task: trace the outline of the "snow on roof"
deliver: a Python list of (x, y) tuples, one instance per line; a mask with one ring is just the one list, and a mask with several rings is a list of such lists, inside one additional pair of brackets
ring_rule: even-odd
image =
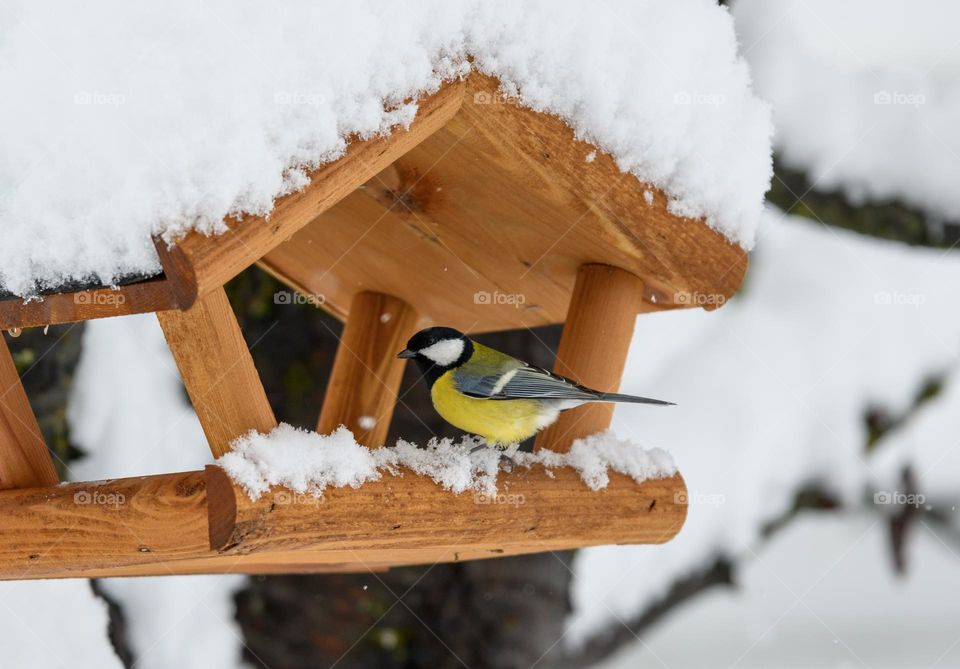
[(94, 278), (108, 284), (127, 274), (158, 272), (159, 264), (149, 235), (159, 232), (170, 238), (189, 229), (217, 232), (224, 216), (269, 213), (275, 198), (305, 185), (306, 170), (341, 156), (348, 136), (370, 137), (411, 121), (416, 105), (403, 103), (475, 68), (496, 76), (529, 107), (562, 116), (581, 137), (613, 155), (621, 168), (669, 193), (673, 212), (707, 218), (709, 224), (745, 247), (751, 246), (771, 174), (769, 109), (752, 94), (747, 66), (739, 57), (730, 14), (711, 0), (585, 2), (572, 0), (522, 3), (472, 0), (397, 3), (379, 2), (269, 4), (179, 2), (105, 3), (50, 12), (29, 2), (13, 7), (0, 29), (0, 129), (0, 288), (24, 295), (71, 280)]
[[(403, 475), (404, 470), (428, 477), (446, 489), (458, 494), (469, 490), (488, 495), (497, 495), (496, 482), (502, 455), (493, 448), (472, 449), (483, 442), (468, 435), (457, 442), (451, 439), (432, 439), (424, 449), (402, 439), (392, 448), (369, 449), (357, 443), (350, 430), (342, 426), (327, 436), (281, 424), (267, 435), (252, 431), (232, 442), (232, 450), (216, 461), (255, 501), (274, 486), (284, 486), (296, 492), (320, 496), (327, 487), (359, 487), (367, 482), (380, 479), (382, 474)], [(516, 453), (513, 458), (517, 465), (528, 467), (541, 465), (549, 469), (568, 466), (578, 471), (586, 484), (595, 491), (607, 487), (609, 469), (628, 475), (638, 482), (671, 476), (677, 472), (672, 458), (662, 449), (645, 450), (628, 441), (618, 439), (609, 432), (574, 441), (568, 454), (543, 449), (535, 453)]]
[(805, 170), (820, 189), (841, 188), (855, 201), (898, 198), (937, 217), (960, 218), (960, 100), (960, 52), (957, 48), (956, 26), (960, 23), (960, 5), (938, 0), (914, 0), (908, 7), (895, 0), (852, 0), (837, 3), (830, 0), (737, 0), (732, 9), (745, 58), (750, 62), (758, 93), (772, 102), (776, 131), (775, 143), (787, 167)]

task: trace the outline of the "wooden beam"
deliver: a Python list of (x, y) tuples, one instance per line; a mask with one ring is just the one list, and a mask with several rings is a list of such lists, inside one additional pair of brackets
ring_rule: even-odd
[(6, 343), (2, 334), (0, 334), (0, 490), (35, 486), (54, 485), (58, 484), (58, 476)]
[(4, 330), (65, 323), (170, 309), (177, 307), (170, 284), (164, 276), (112, 288), (106, 287), (47, 295), (27, 301), (18, 298), (0, 299), (0, 329)]
[[(606, 265), (588, 264), (579, 268), (559, 346), (554, 371), (596, 390), (614, 392), (618, 390), (632, 337), (637, 313), (643, 300), (644, 286), (640, 279), (626, 271)], [(566, 452), (574, 440), (606, 430), (612, 419), (614, 404), (594, 403), (563, 412), (557, 421), (538, 435), (534, 447)]]
[(322, 166), (310, 175), (311, 184), (302, 190), (279, 198), (269, 217), (247, 216), (238, 221), (228, 217), (223, 221), (228, 230), (224, 234), (209, 236), (193, 231), (168, 248), (164, 245), (160, 248), (162, 264), (175, 285), (175, 293), (182, 309), (187, 307), (198, 297), (218, 288), (343, 198), (443, 126), (455, 115), (463, 100), (465, 87), (461, 81), (446, 84), (437, 92), (418, 101), (418, 112), (409, 129), (396, 129), (390, 135), (351, 143), (342, 158)]
[(209, 554), (205, 481), (203, 472), (185, 473), (4, 491), (0, 495), (0, 578), (17, 579), (80, 575), (83, 570), (94, 569), (111, 570), (139, 564), (154, 563)]
[(417, 316), (413, 309), (400, 299), (379, 293), (361, 292), (354, 296), (338, 347), (318, 424), (317, 431), (325, 435), (343, 424), (352, 431), (359, 442), (370, 448), (384, 445), (399, 391), (405, 361), (397, 358), (397, 354), (416, 330)]
[(186, 311), (173, 310), (158, 312), (157, 316), (214, 456), (219, 457), (230, 450), (230, 441), (252, 429), (267, 433), (276, 426), (276, 420), (231, 306), (223, 289), (219, 288), (206, 295)]
[(500, 477), (501, 498), (487, 498), (470, 492), (454, 495), (424, 477), (408, 473), (399, 477), (387, 476), (358, 488), (329, 488), (320, 500), (276, 488), (254, 503), (217, 466), (210, 466), (204, 471), (0, 491), (0, 579), (131, 576), (209, 573), (296, 573), (381, 570), (394, 566), (488, 558), (613, 543), (662, 543), (673, 537), (683, 524), (688, 507), (678, 502), (686, 491), (681, 476), (637, 484), (625, 476), (613, 474), (606, 490), (591, 492), (572, 469), (517, 469)]
[(669, 479), (647, 481), (639, 485), (626, 476), (611, 473), (609, 486), (599, 492), (590, 491), (576, 472), (568, 468), (554, 469), (551, 477), (541, 468), (527, 469), (519, 467), (499, 478), (500, 497), (491, 498), (475, 493), (452, 494), (424, 477), (407, 474), (402, 477), (387, 476), (356, 489), (328, 487), (321, 502), (302, 496), (280, 505), (270, 494), (253, 503), (218, 467), (207, 467), (211, 547), (223, 554), (245, 554), (297, 548), (333, 558), (393, 563), (399, 553), (421, 551), (431, 556), (454, 554), (477, 556), (510, 555), (606, 544), (665, 542), (677, 533), (685, 520), (686, 505), (676, 503), (686, 488), (678, 475)]
[(204, 557), (181, 559), (164, 562), (137, 564), (124, 567), (110, 567), (103, 569), (91, 569), (67, 575), (54, 575), (50, 578), (80, 576), (88, 578), (214, 574), (233, 574), (262, 575), (384, 572), (389, 571), (390, 565), (354, 562), (330, 563), (317, 563), (308, 552), (300, 551), (284, 552), (283, 551), (245, 555), (219, 555), (212, 553)]

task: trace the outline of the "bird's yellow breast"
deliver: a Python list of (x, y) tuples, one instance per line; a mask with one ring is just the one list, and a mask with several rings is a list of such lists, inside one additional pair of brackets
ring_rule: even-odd
[(455, 388), (452, 369), (440, 376), (431, 388), (431, 396), (434, 407), (445, 420), (459, 429), (481, 436), (489, 443), (506, 445), (522, 441), (532, 436), (541, 428), (555, 420), (557, 411), (546, 406), (538, 400), (523, 399), (503, 400), (475, 399), (461, 393)]

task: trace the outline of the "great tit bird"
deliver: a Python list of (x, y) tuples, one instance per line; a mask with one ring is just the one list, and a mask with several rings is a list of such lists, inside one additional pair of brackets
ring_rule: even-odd
[(571, 380), (527, 363), (473, 341), (462, 333), (449, 327), (432, 327), (416, 333), (397, 357), (415, 360), (430, 389), (433, 405), (442, 418), (457, 428), (481, 436), (487, 444), (503, 450), (532, 436), (555, 421), (561, 411), (589, 402), (624, 402), (663, 405), (674, 404), (665, 401), (615, 393), (600, 392), (583, 386)]

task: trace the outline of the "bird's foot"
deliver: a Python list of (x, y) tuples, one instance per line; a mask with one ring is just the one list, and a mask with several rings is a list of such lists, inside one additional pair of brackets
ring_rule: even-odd
[(500, 460), (502, 469), (507, 472), (511, 472), (516, 464), (514, 457), (518, 451), (520, 446), (519, 443), (514, 443), (509, 445), (497, 444), (497, 448), (501, 456)]

